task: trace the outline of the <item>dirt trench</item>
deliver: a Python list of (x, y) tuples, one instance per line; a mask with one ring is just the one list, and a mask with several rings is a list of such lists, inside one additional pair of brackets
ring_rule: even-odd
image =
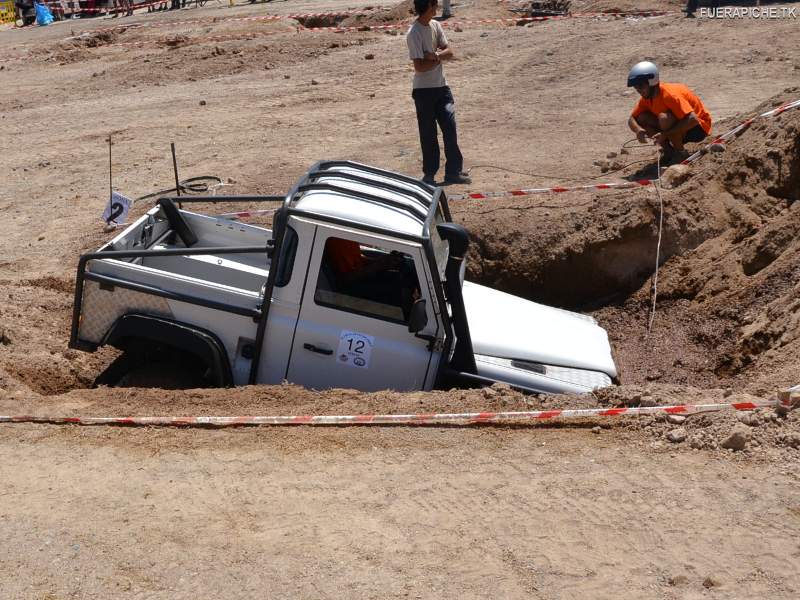
[[(505, 199), (478, 208), (460, 201), (452, 202), (453, 216), (471, 231), (468, 279), (549, 305), (592, 312), (608, 330), (624, 375), (623, 382), (635, 384), (653, 382), (717, 387), (738, 379), (762, 380), (785, 370), (800, 341), (800, 206), (800, 114), (799, 110), (756, 122), (728, 145), (726, 152), (702, 156), (674, 188), (661, 190), (664, 207), (664, 226), (661, 244), (657, 311), (653, 331), (647, 335), (658, 230), (659, 199), (653, 186), (631, 190), (587, 192)], [(111, 349), (90, 356), (65, 349), (72, 304), (72, 281), (48, 277), (13, 284), (8, 294), (48, 308), (46, 312), (15, 315), (21, 320), (4, 331), (2, 387), (53, 395), (87, 387), (117, 356)], [(756, 115), (798, 94), (795, 87), (755, 109)], [(34, 330), (41, 340), (28, 340)]]

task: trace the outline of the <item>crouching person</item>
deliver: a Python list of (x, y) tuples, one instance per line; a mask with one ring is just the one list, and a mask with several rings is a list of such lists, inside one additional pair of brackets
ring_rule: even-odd
[(693, 91), (683, 84), (659, 82), (658, 68), (653, 62), (638, 62), (630, 71), (627, 82), (628, 87), (634, 87), (641, 97), (630, 116), (628, 123), (630, 128), (636, 135), (640, 143), (645, 143), (648, 138), (661, 146), (665, 159), (672, 161), (682, 160), (689, 155), (683, 146), (687, 142), (700, 142), (710, 134), (712, 122), (711, 117), (701, 101)]

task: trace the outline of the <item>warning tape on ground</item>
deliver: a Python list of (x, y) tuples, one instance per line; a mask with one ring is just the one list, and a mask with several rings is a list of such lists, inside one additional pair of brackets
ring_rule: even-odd
[[(152, 27), (169, 27), (188, 24), (213, 25), (221, 22), (244, 21), (264, 21), (273, 22), (282, 20), (329, 16), (336, 16), (338, 13), (320, 13), (316, 14), (297, 15), (242, 17), (223, 19), (215, 22), (206, 20), (191, 20), (175, 22), (151, 23), (135, 23), (99, 29), (87, 30), (78, 35), (64, 38), (65, 42), (96, 34), (133, 29), (142, 29)], [(324, 31), (343, 32), (366, 31), (380, 31), (409, 27), (407, 20), (399, 22), (377, 25), (364, 25), (343, 26), (339, 25), (325, 26), (302, 26), (295, 28), (299, 31), (312, 32)], [(566, 17), (536, 17), (534, 18), (497, 19), (469, 20), (463, 20), (451, 23), (444, 22), (443, 26), (451, 28), (462, 25), (483, 24), (529, 22), (548, 20)], [(352, 13), (356, 14), (368, 14), (366, 13)]]
[[(635, 181), (612, 182), (575, 186), (558, 186), (543, 188), (525, 188), (501, 191), (475, 192), (453, 195), (448, 195), (448, 200), (463, 200), (470, 199), (479, 200), (496, 198), (581, 191), (587, 191), (613, 189), (628, 189), (637, 188), (654, 184), (659, 179), (644, 179)], [(710, 143), (681, 162), (681, 164), (691, 164), (700, 158), (713, 144), (723, 144), (745, 130), (758, 118), (770, 118), (781, 114), (791, 109), (800, 107), (800, 99), (798, 99), (751, 118), (727, 132), (717, 137)]]
[[(504, 197), (509, 197), (569, 192), (620, 189), (633, 189), (653, 185), (659, 179), (642, 179), (642, 180), (618, 182), (609, 182), (576, 186), (557, 186), (542, 188), (524, 188), (500, 191), (478, 192), (472, 192), (461, 194), (448, 195), (448, 200), (481, 200)], [(766, 112), (750, 119), (719, 137), (699, 151), (684, 160), (681, 164), (689, 164), (695, 161), (703, 155), (712, 144), (724, 143), (748, 127), (758, 118), (767, 118), (776, 116), (791, 109), (800, 107), (800, 99), (798, 99)], [(271, 214), (275, 209), (223, 214), (218, 216), (230, 218), (244, 218), (258, 215)]]
[(292, 425), (327, 426), (358, 425), (421, 425), (444, 424), (472, 425), (505, 422), (538, 422), (554, 419), (584, 419), (589, 418), (664, 414), (685, 415), (724, 410), (749, 411), (761, 408), (777, 407), (780, 403), (775, 400), (762, 400), (751, 402), (622, 408), (596, 409), (562, 409), (533, 411), (411, 414), (318, 415), (264, 416), (124, 417), (71, 417), (23, 415), (19, 416), (0, 416), (0, 423), (34, 423), (96, 425), (158, 426), (208, 426), (219, 427), (253, 425), (287, 426)]
[[(653, 15), (658, 16), (668, 14), (683, 14), (679, 11), (642, 10), (644, 11), (614, 11), (582, 12), (570, 13), (570, 15), (581, 16), (649, 16)], [(530, 0), (497, 0), (501, 4), (530, 4)]]
[(690, 156), (680, 164), (688, 164), (694, 161), (707, 152), (710, 147), (715, 144), (724, 144), (750, 127), (754, 121), (760, 118), (767, 118), (776, 116), (791, 109), (800, 107), (800, 99), (798, 99), (751, 118), (745, 121), (736, 127), (718, 137), (712, 142)]
[[(92, 8), (74, 7), (64, 6), (60, 1), (47, 0), (43, 3), (49, 7), (58, 11), (63, 10), (73, 13), (99, 13), (116, 14), (120, 12), (127, 12), (131, 10), (135, 11), (151, 7), (168, 4), (170, 0), (158, 0), (147, 3), (137, 4), (131, 7), (130, 9), (121, 7)], [(297, 16), (304, 17), (344, 16), (362, 14), (375, 14), (362, 9), (354, 9), (356, 10), (330, 12), (308, 13), (304, 13), (296, 15), (267, 15), (266, 18), (293, 18)], [(250, 17), (208, 17), (220, 20), (245, 20), (258, 19), (258, 16)], [(389, 9), (389, 7), (381, 6), (371, 7), (376, 11)], [(170, 9), (166, 11), (154, 11), (159, 13), (164, 12), (171, 12), (175, 9)], [(183, 23), (180, 20), (171, 24)], [(190, 8), (185, 5), (182, 9)]]
[(490, 192), (475, 192), (456, 195), (448, 195), (448, 200), (479, 199), (487, 199), (514, 196), (522, 196), (538, 194), (546, 194), (579, 191), (613, 189), (624, 189), (635, 188), (652, 185), (657, 180), (651, 179), (643, 179), (643, 180), (624, 182), (612, 182), (568, 187), (562, 186), (558, 186), (546, 188), (525, 188), (510, 190)]
[[(406, 27), (407, 23), (395, 23), (386, 25), (363, 25), (355, 27), (286, 27), (270, 31), (263, 31), (256, 33), (237, 33), (226, 35), (204, 36), (188, 37), (184, 40), (172, 40), (168, 38), (156, 38), (134, 42), (111, 42), (107, 44), (99, 44), (98, 47), (108, 48), (116, 46), (127, 48), (140, 48), (146, 46), (160, 45), (177, 47), (206, 42), (250, 41), (281, 33), (318, 32), (349, 33), (355, 32), (380, 31), (402, 27)], [(15, 57), (6, 59), (0, 59), (0, 62), (8, 62), (12, 60), (22, 60), (26, 57)], [(85, 36), (79, 36), (68, 38), (71, 42), (80, 39)]]
[(245, 218), (257, 216), (262, 216), (269, 215), (274, 213), (279, 209), (274, 208), (272, 209), (263, 209), (251, 211), (245, 211), (226, 213), (215, 215), (218, 217), (232, 219)]
[(63, 39), (70, 40), (93, 34), (118, 31), (122, 30), (181, 26), (186, 25), (215, 25), (224, 23), (241, 22), (278, 21), (278, 20), (354, 16), (364, 16), (377, 14), (372, 12), (356, 11), (309, 13), (282, 15), (259, 15), (239, 17), (209, 17), (178, 21), (163, 21), (150, 23), (146, 22), (138, 22), (115, 25), (111, 27), (87, 30), (78, 35)]
[[(59, 12), (63, 11), (70, 14), (91, 13), (96, 13), (117, 14), (123, 12), (134, 11), (154, 6), (163, 5), (167, 4), (169, 0), (160, 0), (141, 4), (137, 4), (129, 9), (121, 7), (104, 7), (104, 8), (72, 6), (64, 6), (61, 2), (49, 0), (44, 2), (50, 9), (54, 9)], [(78, 0), (72, 0), (72, 4), (78, 4)]]
[[(262, 21), (275, 22), (286, 19), (298, 19), (316, 17), (350, 15), (367, 15), (374, 14), (361, 11), (331, 13), (309, 13), (289, 15), (268, 15), (244, 17), (224, 17), (207, 20), (196, 19), (192, 20), (154, 23), (145, 23), (139, 22), (119, 25), (112, 27), (87, 30), (78, 35), (62, 38), (62, 41), (74, 41), (94, 34), (132, 29), (141, 29), (151, 27), (168, 27), (185, 24), (211, 25), (228, 21)], [(641, 12), (639, 13), (578, 13), (574, 15), (469, 20), (447, 21), (442, 22), (443, 27), (452, 28), (463, 25), (486, 24), (518, 24), (522, 22), (534, 22), (558, 19), (606, 15), (607, 16), (639, 16), (646, 17), (661, 16), (671, 13), (651, 12)], [(306, 27), (302, 26), (284, 30), (281, 32), (324, 32), (347, 33), (373, 31), (385, 31), (408, 27), (408, 19), (395, 23), (375, 25)], [(228, 36), (204, 37), (191, 38), (193, 42), (214, 41), (252, 40), (267, 35), (272, 35), (277, 32), (265, 32), (261, 34), (232, 34)], [(136, 42), (115, 42), (97, 45), (104, 47), (116, 46), (129, 47), (142, 47), (162, 40), (151, 40)], [(17, 60), (25, 60), (26, 55), (1, 59), (0, 62), (9, 62)], [(34, 43), (15, 45), (16, 48), (34, 47)], [(148, 5), (142, 5), (136, 8), (160, 4), (156, 2)]]
[[(112, 27), (87, 30), (76, 36), (72, 36), (63, 39), (70, 40), (93, 34), (131, 29), (139, 29), (153, 27), (171, 27), (190, 24), (211, 25), (226, 22), (271, 21), (295, 19), (326, 18), (353, 16), (368, 16), (380, 13), (366, 12), (362, 10), (290, 14), (284, 15), (260, 15), (240, 17), (220, 17), (151, 23), (139, 22), (116, 25)], [(444, 27), (451, 28), (462, 25), (485, 24), (513, 24), (579, 17), (618, 16), (648, 17), (663, 16), (670, 13), (659, 11), (642, 11), (623, 13), (576, 13), (568, 15), (558, 15), (534, 17), (518, 17), (487, 19), (456, 19), (440, 22)], [(305, 31), (357, 31), (394, 29), (408, 26), (409, 20), (407, 19), (399, 22), (381, 25), (371, 25), (303, 27)], [(157, 2), (139, 7), (150, 6), (160, 3)]]

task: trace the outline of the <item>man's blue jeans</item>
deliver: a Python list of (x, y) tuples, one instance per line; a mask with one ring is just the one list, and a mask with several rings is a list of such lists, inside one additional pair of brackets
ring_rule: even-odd
[(445, 176), (453, 177), (461, 173), (463, 166), (463, 158), (457, 143), (457, 137), (454, 100), (449, 86), (435, 88), (418, 88), (413, 90), (412, 95), (415, 103), (423, 161), (423, 174), (430, 177), (434, 177), (440, 166), (440, 153), (437, 126), (442, 130), (446, 162), (445, 167)]

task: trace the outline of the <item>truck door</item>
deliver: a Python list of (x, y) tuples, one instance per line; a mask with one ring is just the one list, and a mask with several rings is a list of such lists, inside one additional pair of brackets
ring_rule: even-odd
[(426, 277), (421, 246), (371, 238), (360, 233), (330, 230), (320, 227), (315, 239), (287, 370), (287, 380), (314, 389), (338, 387), (371, 391), (387, 389), (402, 390), (424, 390), (431, 358), (428, 342), (408, 331), (409, 312), (414, 302), (421, 298), (426, 301), (427, 325), (419, 334), (435, 336), (438, 329)]

